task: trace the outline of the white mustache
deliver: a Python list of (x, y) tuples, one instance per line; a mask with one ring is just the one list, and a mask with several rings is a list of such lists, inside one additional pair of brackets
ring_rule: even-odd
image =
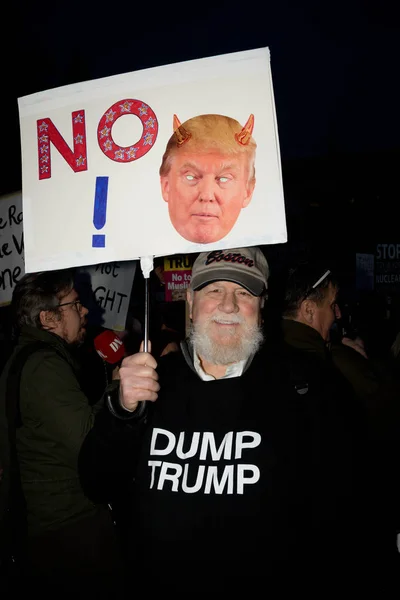
[(214, 322), (222, 324), (241, 324), (244, 322), (243, 318), (237, 315), (232, 315), (228, 320), (226, 317), (214, 316), (212, 317), (211, 321)]

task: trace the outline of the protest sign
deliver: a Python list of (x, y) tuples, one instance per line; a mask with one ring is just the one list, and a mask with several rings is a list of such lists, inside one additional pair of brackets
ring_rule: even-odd
[(9, 304), (11, 302), (13, 290), (17, 282), (24, 274), (24, 251), (22, 205), (22, 196), (20, 192), (9, 195), (0, 198), (0, 306)]
[(366, 291), (374, 291), (374, 254), (356, 253), (356, 277), (355, 284), (357, 290)]
[(277, 125), (268, 47), (168, 65), (66, 86), (29, 95), (18, 99), (21, 135), (25, 255), (25, 268), (27, 272), (175, 254), (181, 254), (259, 244), (286, 243), (287, 237)]
[[(115, 262), (81, 267), (79, 270), (80, 282), (85, 275), (89, 284), (101, 313), (101, 325), (106, 328), (116, 331), (123, 331), (125, 327), (132, 287), (137, 265), (137, 261), (128, 261), (124, 262)], [(97, 311), (89, 310), (89, 317), (94, 313)]]
[(400, 288), (400, 243), (380, 243), (376, 245), (375, 258), (375, 289), (380, 291), (391, 292), (399, 292)]
[(165, 300), (166, 302), (181, 300), (186, 300), (186, 291), (190, 284), (192, 267), (193, 261), (191, 255), (172, 255), (164, 258), (164, 271), (163, 276), (165, 287)]

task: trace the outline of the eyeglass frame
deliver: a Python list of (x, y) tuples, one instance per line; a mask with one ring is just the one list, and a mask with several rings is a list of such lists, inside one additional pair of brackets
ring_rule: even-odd
[[(58, 304), (57, 307), (69, 306), (70, 305), (75, 305), (77, 312), (80, 312), (84, 305), (82, 303), (80, 299), (78, 299), (76, 300), (64, 303)], [(80, 305), (80, 307), (77, 306)]]

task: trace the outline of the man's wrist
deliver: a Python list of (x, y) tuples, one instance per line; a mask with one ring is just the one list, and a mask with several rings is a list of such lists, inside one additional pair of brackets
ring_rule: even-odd
[(105, 394), (106, 405), (113, 416), (120, 419), (127, 420), (139, 419), (146, 413), (146, 402), (139, 402), (136, 408), (133, 410), (126, 409), (122, 404), (120, 400), (120, 387), (118, 381), (115, 381), (107, 387)]
[(130, 409), (125, 406), (122, 401), (122, 393), (121, 386), (119, 386), (118, 393), (118, 401), (119, 405), (123, 410), (127, 412), (132, 413), (136, 412), (139, 403), (136, 404), (135, 408)]

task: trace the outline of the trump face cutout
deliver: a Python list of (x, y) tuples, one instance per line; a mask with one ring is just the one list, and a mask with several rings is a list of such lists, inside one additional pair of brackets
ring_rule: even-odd
[(182, 237), (191, 242), (205, 244), (216, 242), (225, 237), (233, 228), (242, 209), (250, 203), (255, 185), (255, 154), (256, 144), (252, 137), (254, 118), (252, 114), (243, 128), (236, 120), (222, 115), (199, 115), (182, 124), (174, 117), (174, 132), (167, 145), (160, 170), (160, 180), (163, 199), (167, 202), (171, 223)]

